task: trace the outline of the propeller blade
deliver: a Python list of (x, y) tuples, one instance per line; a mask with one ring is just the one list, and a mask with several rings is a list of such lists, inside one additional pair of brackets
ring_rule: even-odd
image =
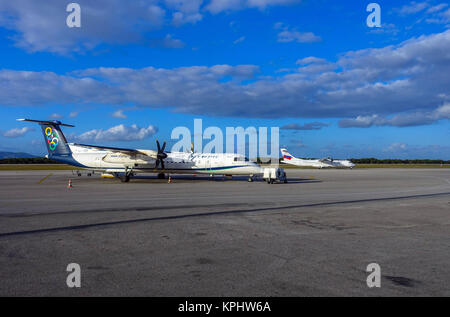
[(165, 140), (162, 147), (162, 149), (158, 140), (156, 140), (158, 150), (157, 154), (157, 158), (155, 168), (157, 168), (161, 162), (161, 168), (164, 169), (165, 169), (164, 163), (163, 159), (167, 158), (167, 154), (163, 152), (166, 146), (166, 144)]
[(160, 144), (158, 140), (156, 140), (158, 152), (159, 154), (161, 151)]

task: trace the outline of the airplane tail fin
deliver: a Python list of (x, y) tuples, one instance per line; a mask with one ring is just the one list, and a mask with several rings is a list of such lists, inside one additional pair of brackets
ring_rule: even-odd
[(54, 120), (50, 121), (45, 121), (26, 119), (16, 119), (19, 121), (23, 121), (34, 122), (38, 123), (41, 127), (43, 133), (46, 146), (49, 154), (49, 159), (53, 156), (67, 156), (71, 154), (71, 150), (67, 144), (67, 141), (63, 133), (59, 127), (62, 126), (75, 127), (72, 125), (64, 124), (59, 121)]
[(283, 149), (280, 149), (282, 154), (282, 158), (285, 160), (292, 160), (290, 159), (295, 158), (294, 156), (289, 153), (286, 149), (282, 148)]

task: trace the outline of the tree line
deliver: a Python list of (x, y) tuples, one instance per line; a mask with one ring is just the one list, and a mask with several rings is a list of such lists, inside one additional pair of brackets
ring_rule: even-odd
[(31, 158), (8, 158), (0, 159), (0, 164), (61, 164), (61, 162), (56, 161), (43, 157), (35, 157)]
[(423, 159), (388, 159), (366, 158), (361, 158), (357, 159), (354, 158), (350, 159), (351, 162), (357, 164), (450, 164), (450, 160), (445, 160)]

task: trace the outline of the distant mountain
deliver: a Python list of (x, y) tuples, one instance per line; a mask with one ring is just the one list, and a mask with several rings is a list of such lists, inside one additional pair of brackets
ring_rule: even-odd
[(9, 158), (30, 158), (37, 157), (36, 155), (28, 154), (29, 153), (15, 152), (4, 152), (0, 151), (0, 159)]

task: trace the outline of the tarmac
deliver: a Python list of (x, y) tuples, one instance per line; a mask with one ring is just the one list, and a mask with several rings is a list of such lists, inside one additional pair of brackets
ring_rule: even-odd
[[(285, 184), (268, 184), (263, 181), (248, 182), (246, 177), (225, 178), (221, 177), (172, 175), (170, 184), (153, 176), (133, 178), (128, 184), (115, 179), (101, 179), (98, 174), (78, 177), (70, 171), (0, 171), (0, 296), (326, 296), (450, 296), (450, 169), (420, 169), (286, 170), (289, 182)], [(78, 263), (81, 268), (81, 288), (69, 288), (66, 283), (68, 263)], [(367, 287), (367, 265), (377, 263), (381, 270), (381, 287)], [(70, 178), (73, 188), (66, 187)]]

